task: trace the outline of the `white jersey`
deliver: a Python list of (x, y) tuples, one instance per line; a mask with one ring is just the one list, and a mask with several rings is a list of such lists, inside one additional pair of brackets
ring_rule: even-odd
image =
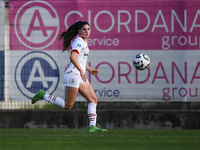
[[(78, 52), (77, 59), (81, 67), (85, 74), (86, 68), (86, 63), (88, 59), (89, 51), (89, 49), (87, 45), (87, 41), (83, 41), (85, 40), (83, 38), (79, 36), (79, 37), (76, 38), (72, 44), (72, 48), (71, 48), (70, 52), (75, 51), (77, 51)], [(71, 72), (71, 71), (79, 75), (80, 75), (80, 71), (76, 68), (72, 62), (70, 62), (70, 64), (65, 73)]]

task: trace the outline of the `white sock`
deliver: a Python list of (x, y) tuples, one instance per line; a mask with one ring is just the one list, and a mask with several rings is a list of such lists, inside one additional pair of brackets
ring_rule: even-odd
[(96, 119), (97, 117), (96, 112), (96, 108), (97, 104), (93, 103), (89, 103), (88, 106), (88, 112), (89, 122), (90, 128), (92, 126), (96, 126)]
[(46, 94), (45, 94), (43, 98), (47, 101), (51, 103), (52, 104), (53, 104), (62, 108), (65, 108), (65, 102), (62, 98), (50, 95)]

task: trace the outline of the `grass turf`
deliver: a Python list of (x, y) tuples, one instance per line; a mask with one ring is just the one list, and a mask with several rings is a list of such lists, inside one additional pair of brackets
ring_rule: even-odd
[(90, 133), (85, 129), (0, 129), (0, 150), (59, 150), (63, 149), (80, 150), (128, 150), (126, 149), (135, 150), (200, 150), (200, 130), (144, 130), (122, 129), (111, 129), (106, 133), (99, 133), (101, 132), (94, 133)]

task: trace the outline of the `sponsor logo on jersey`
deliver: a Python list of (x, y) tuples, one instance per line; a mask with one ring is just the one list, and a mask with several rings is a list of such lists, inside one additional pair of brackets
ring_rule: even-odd
[(88, 56), (89, 54), (88, 53), (84, 53), (84, 56)]

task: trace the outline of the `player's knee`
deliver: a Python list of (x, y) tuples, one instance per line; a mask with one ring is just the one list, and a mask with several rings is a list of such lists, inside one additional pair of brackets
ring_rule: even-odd
[(74, 105), (66, 104), (65, 105), (65, 109), (70, 110), (73, 106)]

